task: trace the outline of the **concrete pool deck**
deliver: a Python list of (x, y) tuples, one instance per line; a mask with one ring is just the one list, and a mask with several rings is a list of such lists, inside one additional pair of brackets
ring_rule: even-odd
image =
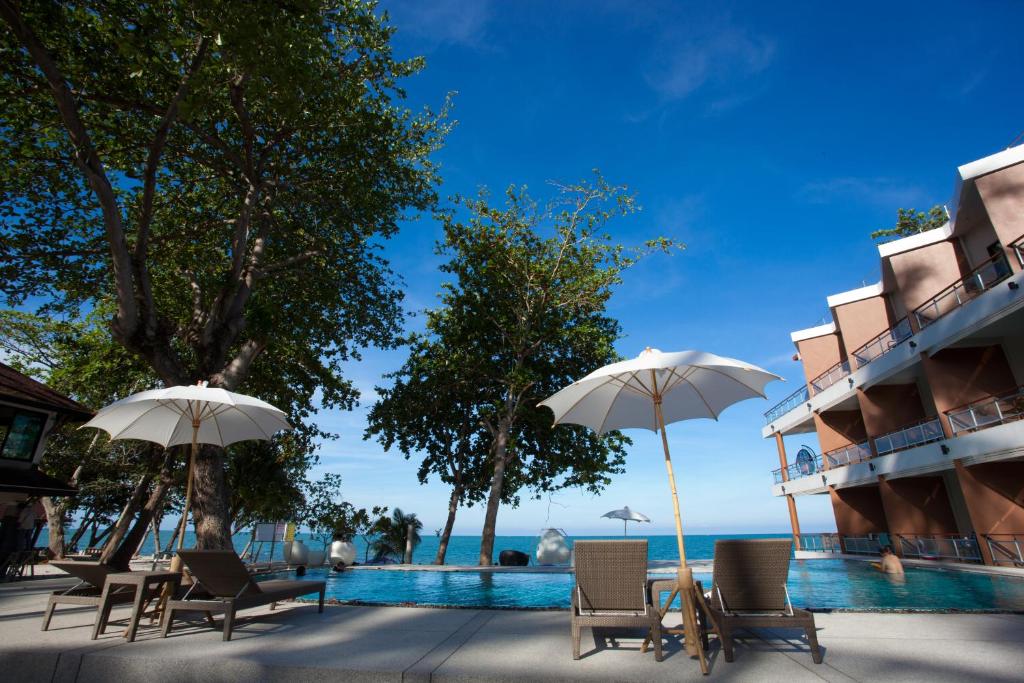
[(907, 681), (1019, 681), (1024, 643), (1024, 616), (1005, 614), (926, 614), (824, 613), (815, 615), (825, 663), (815, 666), (806, 647), (795, 634), (764, 630), (737, 641), (735, 663), (726, 663), (712, 638), (710, 677), (702, 678), (697, 662), (686, 657), (676, 639), (667, 641), (665, 662), (655, 663), (652, 653), (639, 654), (640, 633), (584, 632), (583, 659), (572, 661), (568, 614), (564, 610), (540, 611), (331, 606), (319, 615), (314, 604), (284, 603), (276, 611), (252, 610), (242, 613), (230, 643), (203, 622), (183, 623), (165, 640), (144, 620), (137, 642), (128, 644), (119, 634), (129, 610), (115, 608), (111, 630), (94, 642), (89, 639), (94, 609), (58, 608), (49, 632), (39, 631), (48, 591), (70, 584), (66, 579), (42, 579), (0, 585), (0, 675), (4, 680), (32, 682), (136, 680), (161, 681), (352, 681), (667, 680), (862, 681), (884, 679)]

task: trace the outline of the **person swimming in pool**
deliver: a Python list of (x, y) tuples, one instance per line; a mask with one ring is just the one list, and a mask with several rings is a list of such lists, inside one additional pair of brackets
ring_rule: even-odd
[(887, 574), (904, 575), (904, 570), (900, 558), (895, 555), (891, 546), (887, 545), (882, 547), (880, 551), (881, 561), (876, 563), (871, 564), (880, 571)]

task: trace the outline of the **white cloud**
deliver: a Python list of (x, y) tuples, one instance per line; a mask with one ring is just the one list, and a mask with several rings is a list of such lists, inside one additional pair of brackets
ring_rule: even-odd
[(776, 45), (773, 39), (727, 23), (708, 32), (696, 35), (676, 32), (666, 34), (658, 43), (650, 66), (644, 75), (647, 84), (667, 100), (682, 100), (701, 89), (716, 90), (722, 103), (741, 96), (731, 90), (738, 85), (744, 83), (766, 71), (776, 56)]
[(850, 200), (887, 208), (900, 207), (909, 207), (926, 208), (932, 204), (924, 188), (895, 179), (886, 177), (875, 177), (867, 178), (846, 176), (807, 183), (798, 190), (797, 198), (812, 204), (827, 204), (835, 201)]
[(488, 45), (487, 26), (493, 13), (490, 0), (390, 0), (385, 6), (399, 30), (399, 34), (413, 36), (428, 44), (431, 49), (444, 45), (456, 45), (480, 49)]

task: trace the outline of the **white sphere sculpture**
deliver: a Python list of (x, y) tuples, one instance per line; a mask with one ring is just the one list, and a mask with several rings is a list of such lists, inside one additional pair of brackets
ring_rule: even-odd
[(537, 546), (536, 557), (538, 564), (543, 565), (565, 564), (569, 561), (571, 553), (565, 537), (563, 533), (556, 529), (545, 529)]
[(330, 548), (329, 556), (330, 564), (335, 566), (338, 562), (342, 562), (347, 566), (354, 564), (356, 557), (356, 549), (354, 544), (350, 541), (342, 541), (338, 540), (333, 542)]
[(309, 558), (309, 553), (308, 549), (302, 541), (284, 542), (283, 555), (286, 563), (290, 565), (304, 565), (308, 564)]

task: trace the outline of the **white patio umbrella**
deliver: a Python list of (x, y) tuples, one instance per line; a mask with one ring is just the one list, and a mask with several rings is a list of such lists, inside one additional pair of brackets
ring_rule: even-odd
[(624, 508), (611, 511), (601, 516), (604, 518), (619, 519), (623, 521), (624, 529), (624, 536), (628, 535), (627, 532), (627, 524), (629, 521), (640, 522), (648, 522), (652, 521), (647, 516), (632, 510), (626, 505)]
[[(769, 382), (781, 378), (754, 365), (700, 351), (664, 352), (648, 347), (635, 358), (602, 367), (538, 404), (552, 409), (556, 424), (567, 423), (584, 425), (600, 433), (627, 428), (639, 428), (660, 431), (673, 506), (680, 563), (679, 582), (688, 601), (692, 592), (692, 572), (686, 567), (685, 552), (678, 498), (665, 427), (669, 423), (688, 419), (703, 418), (717, 419), (728, 406), (748, 398), (765, 397), (764, 388)], [(692, 605), (687, 604), (684, 614), (688, 645), (695, 641), (696, 625)]]
[(178, 539), (178, 548), (182, 549), (192, 495), (195, 458), (199, 443), (223, 446), (246, 440), (269, 440), (278, 431), (291, 429), (282, 411), (259, 399), (208, 386), (204, 382), (190, 386), (176, 386), (137, 393), (104, 407), (84, 426), (105, 430), (112, 440), (135, 439), (154, 442), (166, 447), (188, 443), (192, 446), (186, 490), (186, 497)]

